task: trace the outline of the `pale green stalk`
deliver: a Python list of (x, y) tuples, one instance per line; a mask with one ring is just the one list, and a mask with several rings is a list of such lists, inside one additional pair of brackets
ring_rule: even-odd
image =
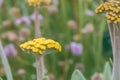
[[(37, 71), (37, 80), (42, 80), (44, 75), (44, 56), (37, 56), (39, 55), (35, 56), (36, 57)], [(40, 38), (41, 36), (40, 23), (39, 19), (38, 18), (39, 12), (39, 8), (37, 7), (34, 8), (35, 18), (35, 22), (34, 20), (35, 26), (35, 36), (36, 38)]]
[(120, 80), (120, 31), (119, 26), (111, 23), (109, 24), (109, 28), (111, 40), (113, 52), (113, 67), (112, 76), (112, 80)]
[(0, 42), (0, 55), (3, 65), (5, 69), (7, 80), (13, 80), (11, 69), (8, 61), (3, 49), (1, 41)]

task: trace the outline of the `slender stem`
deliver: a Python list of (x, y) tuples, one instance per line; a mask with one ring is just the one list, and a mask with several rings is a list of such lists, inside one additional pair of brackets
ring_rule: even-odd
[(113, 66), (112, 75), (112, 79), (110, 80), (120, 80), (120, 41), (119, 43), (120, 39), (120, 30), (117, 30), (120, 28), (117, 28), (118, 26), (114, 24), (110, 23), (109, 26), (110, 35), (112, 44), (113, 54)]
[(43, 80), (43, 76), (42, 73), (43, 75), (42, 70), (42, 64), (40, 58), (40, 56), (38, 55), (36, 55), (36, 60), (37, 72), (37, 80)]
[(41, 37), (40, 24), (38, 16), (39, 14), (39, 8), (37, 7), (34, 8), (35, 18), (35, 22), (34, 20), (35, 26), (35, 37), (37, 38)]
[[(36, 58), (37, 68), (37, 80), (42, 80), (42, 78), (44, 75), (44, 56), (38, 56), (37, 54)], [(38, 16), (39, 16), (39, 8), (37, 7), (34, 8), (35, 18), (35, 22), (34, 20), (35, 26), (35, 36), (36, 38), (40, 38), (41, 36), (40, 23)], [(41, 79), (38, 78), (41, 77)], [(38, 59), (38, 57), (39, 57), (39, 58)]]
[(0, 56), (2, 60), (3, 65), (5, 69), (7, 80), (13, 80), (13, 78), (10, 66), (6, 56), (3, 49), (1, 41), (0, 42)]

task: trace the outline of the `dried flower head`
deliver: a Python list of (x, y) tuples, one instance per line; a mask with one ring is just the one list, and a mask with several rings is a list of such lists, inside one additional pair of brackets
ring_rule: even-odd
[(99, 73), (96, 73), (92, 75), (91, 80), (103, 80), (103, 74)]
[(120, 2), (118, 1), (110, 0), (112, 1), (105, 2), (101, 4), (101, 5), (96, 8), (96, 13), (101, 13), (105, 12), (107, 20), (109, 21), (107, 22), (112, 22), (116, 24), (116, 23), (120, 23)]
[(31, 7), (32, 6), (37, 7), (41, 5), (42, 3), (49, 4), (51, 3), (51, 0), (27, 0), (27, 1)]
[(51, 39), (39, 38), (38, 39), (34, 39), (30, 41), (24, 43), (20, 45), (20, 48), (27, 50), (29, 50), (33, 52), (34, 53), (39, 53), (41, 56), (43, 52), (44, 51), (48, 48), (49, 49), (53, 48), (59, 51), (61, 51), (61, 45), (57, 42)]

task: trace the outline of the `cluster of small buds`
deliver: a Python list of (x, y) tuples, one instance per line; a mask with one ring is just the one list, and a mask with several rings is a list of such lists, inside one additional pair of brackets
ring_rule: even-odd
[(38, 7), (39, 6), (43, 3), (46, 4), (50, 4), (51, 2), (51, 0), (27, 0), (27, 2), (28, 2), (30, 6)]
[(61, 45), (57, 42), (51, 39), (39, 38), (38, 39), (34, 39), (31, 41), (26, 42), (20, 45), (20, 48), (27, 50), (29, 50), (33, 52), (33, 53), (37, 53), (41, 55), (42, 55), (43, 51), (47, 50), (45, 49), (49, 49), (53, 48), (59, 51), (61, 51)]
[(117, 1), (111, 0), (113, 1), (109, 1), (102, 4), (96, 8), (96, 13), (101, 13), (105, 12), (107, 20), (109, 21), (107, 22), (113, 22), (115, 24), (120, 23), (120, 2), (118, 1)]

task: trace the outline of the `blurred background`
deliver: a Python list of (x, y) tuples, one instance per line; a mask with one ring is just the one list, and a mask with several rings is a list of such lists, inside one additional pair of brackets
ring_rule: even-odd
[[(62, 52), (58, 53), (54, 52), (45, 56), (45, 66), (49, 76), (50, 80), (70, 80), (72, 72), (76, 69), (80, 70), (88, 80), (92, 80), (91, 77), (96, 73), (102, 73), (105, 62), (112, 58), (112, 54), (110, 38), (109, 34), (106, 20), (104, 16), (102, 15), (96, 14), (94, 11), (97, 6), (101, 3), (101, 0), (52, 0), (51, 4), (47, 6), (40, 6), (39, 15), (39, 21), (41, 25), (42, 36), (43, 36), (47, 38), (51, 38), (59, 42), (62, 46)], [(21, 43), (35, 38), (34, 25), (35, 16), (33, 7), (31, 7), (27, 4), (25, 0), (0, 0), (0, 38), (2, 42), (4, 49), (6, 55), (9, 61), (12, 71), (14, 79), (15, 80), (36, 80), (36, 75), (35, 60), (33, 55), (23, 51), (19, 48), (19, 44)], [(5, 72), (2, 63), (0, 59), (0, 76), (4, 79), (2, 80), (6, 80)]]

